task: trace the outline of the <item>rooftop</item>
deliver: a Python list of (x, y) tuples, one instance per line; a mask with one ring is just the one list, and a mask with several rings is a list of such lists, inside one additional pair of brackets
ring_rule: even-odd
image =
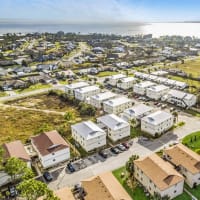
[(71, 89), (74, 89), (88, 86), (90, 85), (86, 82), (76, 82), (78, 83), (74, 83), (67, 85), (64, 86)]
[(21, 159), (25, 161), (29, 161), (31, 160), (29, 156), (24, 147), (24, 146), (21, 141), (17, 140), (18, 141), (15, 141), (8, 143), (3, 144), (2, 147), (4, 148), (5, 152), (5, 157), (7, 158), (11, 157), (15, 157)]
[(125, 121), (121, 118), (114, 114), (109, 114), (98, 118), (98, 121), (102, 122), (104, 124), (108, 127), (113, 130), (117, 130), (122, 128), (125, 127), (129, 126), (129, 123)]
[(118, 94), (113, 93), (108, 91), (109, 92), (106, 92), (100, 93), (91, 97), (91, 98), (103, 101), (104, 100), (109, 99), (116, 96)]
[(90, 91), (99, 90), (99, 87), (94, 85), (90, 86), (88, 86), (80, 88), (78, 88), (74, 91), (81, 93), (85, 93)]
[(135, 80), (135, 78), (133, 77), (124, 77), (126, 78), (122, 78), (121, 81), (125, 83), (126, 82), (130, 82)]
[(157, 92), (169, 89), (170, 88), (164, 85), (155, 85), (147, 89), (149, 90), (156, 91)]
[(168, 149), (165, 149), (164, 152), (171, 157), (171, 162), (172, 162), (178, 166), (180, 165), (187, 169), (189, 171), (194, 174), (196, 173), (200, 173), (200, 156), (182, 144), (178, 144)]
[(95, 138), (102, 135), (105, 135), (106, 133), (94, 123), (91, 121), (84, 121), (86, 122), (81, 122), (71, 126), (74, 130), (84, 138), (87, 139)]
[(52, 130), (54, 131), (46, 132), (42, 133), (42, 134), (31, 137), (32, 142), (36, 147), (37, 149), (43, 157), (44, 156), (52, 153), (63, 149), (68, 148), (68, 144), (67, 143), (60, 135), (56, 130)]
[(110, 100), (105, 101), (104, 104), (106, 104), (112, 106), (116, 106), (126, 103), (131, 102), (131, 100), (125, 97), (120, 97)]
[(154, 85), (155, 85), (155, 83), (148, 81), (145, 81), (141, 82), (137, 84), (134, 85), (140, 87), (145, 88), (150, 87)]
[(93, 178), (88, 180), (82, 181), (82, 185), (85, 190), (87, 194), (85, 197), (85, 200), (131, 200), (131, 198), (121, 185), (112, 174), (112, 173), (109, 172)]
[(184, 180), (183, 176), (178, 173), (173, 167), (172, 165), (165, 161), (157, 155), (155, 154), (153, 154), (149, 156), (144, 158), (139, 159), (134, 161), (135, 166), (136, 166), (143, 171), (143, 172), (160, 190), (164, 190)]
[(127, 76), (123, 74), (117, 74), (115, 75), (110, 76), (110, 79), (118, 79), (125, 78)]
[(157, 125), (171, 118), (173, 116), (169, 113), (164, 111), (157, 111), (149, 115), (144, 117), (143, 119), (142, 117), (142, 121), (145, 121), (151, 124), (156, 125)]

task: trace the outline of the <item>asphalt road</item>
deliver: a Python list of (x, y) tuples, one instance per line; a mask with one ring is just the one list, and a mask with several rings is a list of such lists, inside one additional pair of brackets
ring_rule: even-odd
[(186, 123), (184, 126), (177, 128), (172, 131), (167, 133), (158, 139), (151, 141), (138, 141), (137, 138), (133, 140), (133, 143), (129, 150), (122, 153), (116, 156), (110, 157), (104, 161), (100, 161), (97, 163), (71, 174), (66, 173), (65, 169), (62, 170), (55, 181), (49, 183), (49, 187), (54, 190), (68, 186), (71, 187), (76, 184), (83, 180), (102, 173), (106, 172), (111, 171), (125, 165), (126, 161), (128, 160), (131, 155), (136, 154), (140, 156), (140, 157), (149, 155), (174, 143), (179, 141), (182, 138), (190, 133), (195, 131), (200, 130), (200, 122), (199, 118), (192, 117), (186, 114), (181, 113), (179, 116), (179, 121), (183, 121)]

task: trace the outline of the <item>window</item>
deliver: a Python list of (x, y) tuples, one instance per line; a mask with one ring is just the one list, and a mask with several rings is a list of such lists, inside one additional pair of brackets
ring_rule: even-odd
[(174, 193), (178, 192), (176, 191), (175, 189)]
[(53, 162), (57, 161), (55, 160), (57, 159), (53, 159)]

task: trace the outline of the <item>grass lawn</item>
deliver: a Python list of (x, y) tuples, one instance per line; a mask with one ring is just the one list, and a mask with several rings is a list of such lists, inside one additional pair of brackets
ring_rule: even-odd
[(7, 93), (5, 92), (0, 91), (0, 97), (8, 96), (7, 95)]
[(104, 71), (99, 73), (96, 75), (99, 77), (111, 76), (112, 75), (118, 74), (118, 72), (108, 71)]
[(199, 185), (195, 188), (191, 189), (189, 186), (185, 184), (185, 188), (190, 192), (198, 199), (200, 199), (200, 185)]
[(51, 88), (52, 86), (48, 84), (44, 84), (38, 83), (39, 84), (32, 85), (28, 88), (15, 90), (16, 93), (21, 93), (28, 92), (40, 89)]
[(0, 107), (0, 144), (10, 141), (15, 140), (21, 140), (24, 142), (32, 135), (43, 129), (48, 130), (53, 130), (58, 128), (62, 125), (64, 124), (64, 117), (61, 115), (42, 113), (44, 112), (40, 112), (25, 110), (18, 110), (11, 108), (6, 108)]
[(189, 74), (191, 74), (195, 77), (198, 77), (200, 73), (200, 57), (195, 58), (197, 59), (191, 60), (186, 60), (184, 64), (174, 64), (173, 67), (180, 69)]
[(126, 172), (125, 167), (122, 167), (118, 169), (113, 171), (112, 174), (113, 172), (113, 174), (124, 188), (127, 192), (132, 198), (132, 199), (137, 200), (148, 200), (148, 196), (147, 198), (142, 188), (138, 186), (134, 189), (134, 191), (132, 191), (132, 189), (126, 184), (125, 177), (123, 178), (121, 178), (121, 174), (122, 172)]
[(192, 133), (191, 134), (183, 138), (182, 143), (184, 144), (194, 151), (199, 153), (200, 155), (200, 131)]
[(182, 193), (182, 194), (173, 199), (174, 200), (191, 200), (191, 197), (185, 192)]
[(141, 128), (139, 127), (132, 127), (131, 125), (131, 132), (130, 137), (133, 138), (137, 137), (142, 136), (149, 138), (152, 138), (150, 134), (144, 133), (146, 132), (141, 131)]

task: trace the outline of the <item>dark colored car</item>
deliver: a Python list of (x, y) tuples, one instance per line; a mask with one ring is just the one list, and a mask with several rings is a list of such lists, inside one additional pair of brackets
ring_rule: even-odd
[(115, 154), (119, 154), (120, 153), (119, 149), (115, 147), (111, 147), (110, 150), (111, 152)]
[(103, 150), (99, 152), (99, 155), (105, 159), (108, 157), (108, 154), (104, 151)]
[(53, 177), (51, 173), (49, 172), (45, 172), (44, 171), (43, 176), (45, 179), (45, 180), (49, 182), (53, 180)]
[(18, 191), (17, 191), (15, 186), (10, 186), (9, 185), (8, 190), (10, 194), (10, 197), (16, 197), (18, 195)]
[(68, 170), (72, 173), (76, 171), (75, 170), (72, 164), (70, 163), (68, 163), (67, 166)]
[(121, 144), (127, 149), (129, 149), (130, 145), (129, 147), (129, 144), (124, 142), (124, 143)]
[(116, 148), (117, 148), (121, 151), (126, 151), (126, 148), (121, 144), (117, 145)]

